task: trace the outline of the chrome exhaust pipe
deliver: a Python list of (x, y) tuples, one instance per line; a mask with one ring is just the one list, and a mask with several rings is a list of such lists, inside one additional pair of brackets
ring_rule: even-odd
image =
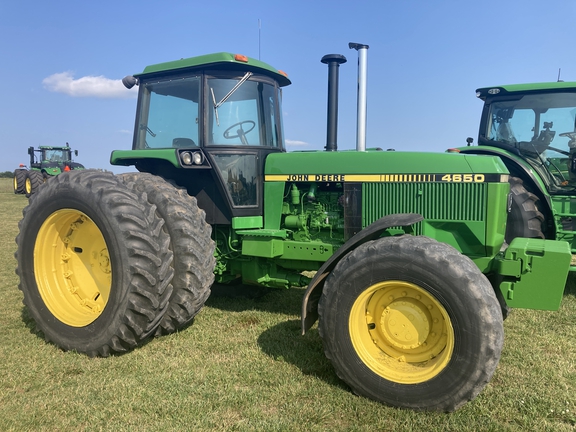
[(358, 52), (358, 86), (357, 109), (357, 134), (356, 151), (366, 151), (366, 135), (367, 113), (367, 51), (370, 46), (352, 42), (348, 44), (350, 49), (356, 49)]

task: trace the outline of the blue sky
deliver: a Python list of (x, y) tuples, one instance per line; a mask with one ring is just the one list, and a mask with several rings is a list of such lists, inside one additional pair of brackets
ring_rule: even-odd
[(560, 68), (563, 81), (576, 81), (576, 40), (572, 31), (576, 18), (576, 1), (564, 0), (407, 1), (249, 1), (157, 1), (111, 2), (0, 0), (0, 81), (3, 85), (0, 100), (0, 171), (11, 171), (28, 160), (26, 150), (29, 146), (69, 144), (81, 154), (76, 160), (88, 167), (109, 169), (119, 173), (127, 169), (108, 165), (111, 150), (131, 148), (136, 100), (134, 91), (125, 90), (120, 83), (121, 77), (142, 71), (146, 65), (225, 50), (258, 58), (288, 73), (293, 85), (285, 88), (283, 105), (285, 134), (289, 150), (322, 149), (326, 142), (327, 67), (319, 61), (326, 54), (344, 54), (349, 62), (340, 67), (339, 126), (338, 141), (340, 150), (355, 148), (357, 52), (348, 48), (349, 41), (368, 44), (368, 103), (367, 146), (409, 151), (442, 151), (450, 147), (465, 145), (466, 136), (476, 137), (481, 106), (474, 89), (484, 86), (556, 80)]

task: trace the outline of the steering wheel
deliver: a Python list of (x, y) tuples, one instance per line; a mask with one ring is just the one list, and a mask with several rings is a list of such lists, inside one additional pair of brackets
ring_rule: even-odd
[(560, 133), (559, 136), (564, 137), (569, 137), (571, 141), (576, 139), (576, 132), (566, 132), (564, 133)]
[(567, 137), (571, 140), (568, 143), (568, 147), (571, 149), (576, 148), (576, 131), (572, 132), (568, 132), (560, 133), (559, 136), (563, 137)]
[[(241, 137), (252, 131), (255, 127), (255, 122), (251, 120), (245, 120), (232, 125), (226, 129), (223, 133), (224, 138), (228, 139), (232, 139), (236, 138)], [(236, 135), (231, 135), (229, 134), (230, 130), (238, 126), (239, 126), (240, 128), (236, 131)], [(251, 126), (248, 130), (244, 131), (242, 128), (243, 123), (244, 124), (251, 124)]]

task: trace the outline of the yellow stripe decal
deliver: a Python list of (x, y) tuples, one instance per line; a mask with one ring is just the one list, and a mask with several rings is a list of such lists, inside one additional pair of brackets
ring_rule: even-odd
[(508, 182), (508, 175), (494, 174), (471, 174), (447, 173), (445, 174), (269, 174), (265, 175), (265, 181), (270, 182), (325, 182), (329, 183), (338, 182), (384, 182), (403, 183), (426, 182), (455, 183), (480, 183), (491, 182), (504, 183)]

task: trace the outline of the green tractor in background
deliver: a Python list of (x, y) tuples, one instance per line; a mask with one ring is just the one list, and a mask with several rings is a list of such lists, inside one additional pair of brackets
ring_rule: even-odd
[[(477, 146), (470, 146), (459, 149), (461, 153), (491, 155), (499, 157), (510, 171), (511, 203), (506, 235), (507, 242), (516, 237), (522, 237), (563, 240), (570, 244), (573, 257), (576, 252), (576, 82), (560, 82), (500, 86), (477, 89), (477, 96), (484, 101)], [(571, 270), (576, 270), (576, 262), (572, 259)], [(472, 139), (468, 138), (468, 143), (472, 144)]]
[[(72, 151), (67, 142), (65, 147), (40, 146), (37, 150), (33, 147), (28, 147), (28, 153), (30, 157), (30, 164), (28, 169), (22, 163), (19, 168), (14, 171), (13, 185), (15, 194), (24, 194), (28, 197), (35, 193), (42, 184), (50, 178), (58, 175), (63, 172), (80, 169), (84, 169), (83, 165), (72, 160)], [(78, 151), (74, 149), (74, 155), (78, 157)], [(39, 153), (37, 158), (35, 153)]]
[(421, 410), (453, 411), (475, 397), (490, 380), (499, 360), (503, 342), (503, 320), (509, 307), (557, 310), (561, 301), (571, 259), (570, 246), (564, 241), (519, 237), (506, 240), (511, 175), (501, 157), (453, 153), (416, 153), (383, 151), (365, 146), (366, 45), (350, 44), (359, 54), (358, 136), (356, 151), (337, 151), (337, 74), (346, 57), (335, 54), (322, 57), (329, 69), (327, 151), (285, 152), (281, 104), (282, 88), (291, 83), (284, 73), (260, 61), (240, 55), (220, 53), (147, 66), (142, 73), (122, 80), (127, 87), (140, 86), (132, 149), (112, 152), (111, 164), (135, 167), (139, 172), (118, 175), (95, 170), (73, 171), (57, 176), (33, 196), (24, 211), (17, 240), (17, 272), (26, 307), (45, 338), (63, 349), (100, 357), (129, 351), (151, 336), (168, 334), (188, 326), (205, 303), (213, 283), (277, 288), (306, 287), (302, 303), (302, 333), (309, 331), (316, 321), (325, 352), (339, 376), (356, 393), (389, 405)]

